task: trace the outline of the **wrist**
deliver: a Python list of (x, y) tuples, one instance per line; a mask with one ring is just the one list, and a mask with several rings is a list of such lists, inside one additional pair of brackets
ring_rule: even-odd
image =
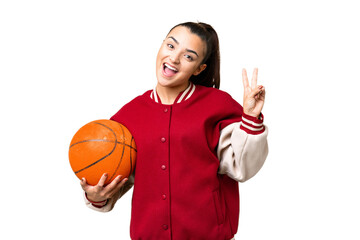
[(260, 118), (262, 114), (261, 113), (259, 114), (255, 114), (248, 112), (245, 111), (242, 113), (248, 117), (252, 117), (257, 119), (261, 119)]
[(85, 197), (87, 200), (88, 201), (95, 207), (100, 208), (106, 205), (108, 201), (108, 199), (103, 200), (99, 201), (94, 201), (88, 198), (86, 191), (85, 193)]

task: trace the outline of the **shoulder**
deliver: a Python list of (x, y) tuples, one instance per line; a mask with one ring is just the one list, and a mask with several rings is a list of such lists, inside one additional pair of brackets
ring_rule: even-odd
[(238, 102), (233, 99), (231, 95), (224, 91), (218, 89), (200, 86), (195, 86), (198, 91), (194, 100), (194, 105), (196, 105), (197, 110), (197, 114), (203, 113), (205, 115), (215, 124), (220, 124), (218, 129), (222, 129), (232, 123), (241, 121), (241, 117), (243, 112), (243, 108)]
[(138, 109), (146, 103), (150, 98), (150, 94), (152, 90), (148, 90), (143, 94), (136, 97), (132, 100), (123, 106), (118, 111), (115, 115), (110, 118), (113, 120), (117, 120), (117, 121), (125, 115), (135, 115), (139, 113), (138, 110)]
[(239, 105), (239, 103), (233, 99), (231, 95), (228, 93), (222, 90), (214, 88), (197, 85), (196, 84), (197, 91), (198, 89), (198, 94), (199, 98), (206, 100), (207, 102), (216, 103), (216, 105), (222, 105), (227, 104), (225, 105), (232, 104), (230, 105), (236, 104), (234, 105)]
[(135, 107), (137, 105), (141, 105), (149, 101), (150, 101), (150, 94), (152, 91), (153, 90), (149, 90), (144, 93), (143, 94), (136, 97), (132, 100), (123, 106), (120, 110), (122, 109), (126, 109)]
[(226, 92), (222, 90), (210, 87), (200, 86), (202, 85), (196, 85), (196, 87), (199, 93), (203, 95), (205, 95), (211, 97), (218, 97), (226, 99), (228, 98), (232, 98), (231, 95)]
[(123, 108), (127, 106), (135, 105), (140, 103), (140, 104), (145, 101), (148, 101), (150, 98), (150, 94), (152, 91), (153, 90), (149, 90), (147, 91), (143, 94), (136, 97), (132, 100), (123, 106)]

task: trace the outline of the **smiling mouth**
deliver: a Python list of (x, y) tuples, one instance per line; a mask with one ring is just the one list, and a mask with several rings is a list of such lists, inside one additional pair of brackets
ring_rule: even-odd
[(173, 67), (166, 63), (164, 63), (163, 66), (163, 72), (165, 76), (170, 77), (175, 75), (178, 71), (177, 69)]

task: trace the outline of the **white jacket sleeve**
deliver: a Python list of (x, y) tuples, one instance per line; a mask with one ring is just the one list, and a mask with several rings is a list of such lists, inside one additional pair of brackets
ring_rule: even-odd
[(98, 207), (94, 206), (91, 202), (90, 203), (86, 197), (85, 192), (84, 195), (84, 199), (86, 206), (87, 206), (91, 209), (101, 212), (108, 212), (112, 210), (114, 206), (118, 199), (120, 199), (127, 191), (131, 189), (134, 184), (134, 172), (128, 179), (128, 180), (125, 184), (112, 198), (108, 199), (108, 201), (106, 205), (102, 207)]
[(253, 117), (243, 114), (241, 122), (231, 124), (224, 128), (220, 133), (220, 137), (217, 152), (218, 157), (220, 161), (219, 174), (226, 174), (233, 179), (240, 182), (244, 182), (252, 177), (261, 169), (268, 154), (268, 146), (267, 141), (268, 129), (263, 123), (263, 117), (261, 114), (261, 119), (257, 119)]

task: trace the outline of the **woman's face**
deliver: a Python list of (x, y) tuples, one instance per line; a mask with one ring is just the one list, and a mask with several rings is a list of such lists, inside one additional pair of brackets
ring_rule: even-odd
[(206, 64), (202, 64), (202, 62), (206, 52), (206, 44), (202, 41), (200, 37), (195, 34), (191, 33), (189, 29), (183, 26), (178, 26), (169, 33), (161, 46), (158, 53), (156, 63), (156, 72), (158, 83), (159, 84), (164, 87), (177, 88), (182, 88), (183, 90), (189, 85), (189, 78), (193, 75), (197, 75), (206, 68)]

